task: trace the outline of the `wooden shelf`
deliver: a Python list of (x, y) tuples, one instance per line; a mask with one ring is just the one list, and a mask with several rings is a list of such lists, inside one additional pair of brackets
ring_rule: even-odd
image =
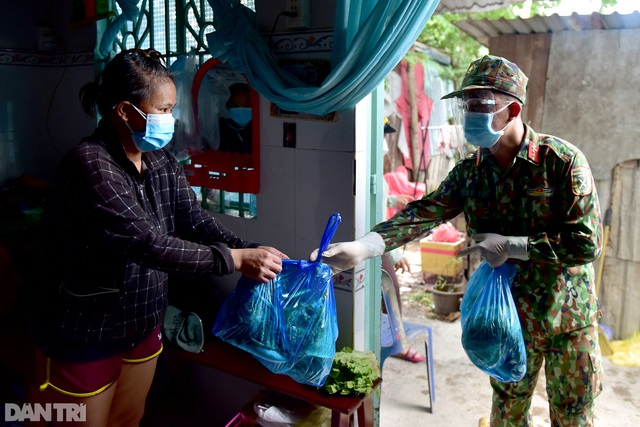
[[(371, 394), (365, 396), (351, 397), (330, 395), (316, 387), (302, 384), (285, 375), (272, 373), (250, 354), (218, 339), (215, 338), (205, 344), (201, 353), (189, 353), (169, 343), (164, 347), (171, 355), (213, 368), (264, 387), (304, 401), (312, 405), (328, 408), (332, 411), (332, 426), (348, 426), (351, 418), (357, 415), (359, 419), (359, 424), (367, 427), (373, 425), (373, 402)], [(382, 379), (378, 378), (374, 383), (374, 389), (379, 387)]]

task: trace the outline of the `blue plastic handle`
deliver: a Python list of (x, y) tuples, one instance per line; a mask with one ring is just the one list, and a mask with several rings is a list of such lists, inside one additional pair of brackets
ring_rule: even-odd
[(324, 231), (320, 245), (318, 251), (318, 256), (316, 261), (320, 262), (322, 258), (322, 253), (326, 250), (334, 235), (341, 221), (341, 216), (337, 213), (333, 213), (329, 219)]

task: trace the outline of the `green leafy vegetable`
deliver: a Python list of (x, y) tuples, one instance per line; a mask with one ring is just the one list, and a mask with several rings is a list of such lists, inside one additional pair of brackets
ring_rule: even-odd
[(339, 351), (335, 354), (331, 370), (322, 389), (330, 394), (337, 394), (345, 396), (354, 396), (371, 393), (373, 389), (373, 383), (380, 375), (379, 367), (374, 353), (369, 351), (359, 351), (346, 347)]

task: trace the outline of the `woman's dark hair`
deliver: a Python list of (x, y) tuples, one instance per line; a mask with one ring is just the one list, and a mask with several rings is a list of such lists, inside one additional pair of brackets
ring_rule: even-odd
[(250, 90), (248, 84), (244, 83), (235, 83), (230, 85), (228, 89), (230, 93), (229, 97), (226, 104), (227, 107), (238, 106), (237, 103), (238, 96), (245, 95), (245, 99), (243, 99), (243, 102), (250, 102)]
[(105, 116), (118, 103), (126, 100), (137, 106), (143, 101), (150, 97), (152, 86), (159, 80), (173, 80), (173, 76), (169, 69), (164, 65), (161, 54), (153, 49), (131, 49), (119, 53), (107, 64), (101, 75), (100, 83), (92, 82), (83, 86), (80, 91), (80, 98), (83, 110), (90, 117), (96, 117), (96, 107), (101, 116)]

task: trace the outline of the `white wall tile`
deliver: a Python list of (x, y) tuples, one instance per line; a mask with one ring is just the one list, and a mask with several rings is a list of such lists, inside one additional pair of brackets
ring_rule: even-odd
[(257, 206), (258, 216), (257, 221), (247, 221), (247, 230), (250, 235), (260, 236), (259, 241), (270, 246), (275, 246), (292, 258), (305, 260), (308, 255), (298, 251), (296, 246), (294, 192), (295, 188), (295, 173), (294, 169), (295, 151), (289, 148), (261, 146), (261, 191), (257, 199)]
[(294, 203), (296, 207), (296, 223), (297, 245), (307, 248), (317, 248), (328, 220), (333, 213), (339, 213), (342, 218), (342, 222), (338, 228), (333, 241), (353, 240), (353, 205), (354, 201), (353, 190), (353, 153), (345, 152), (334, 152), (311, 150), (297, 150), (295, 167), (296, 187)]

